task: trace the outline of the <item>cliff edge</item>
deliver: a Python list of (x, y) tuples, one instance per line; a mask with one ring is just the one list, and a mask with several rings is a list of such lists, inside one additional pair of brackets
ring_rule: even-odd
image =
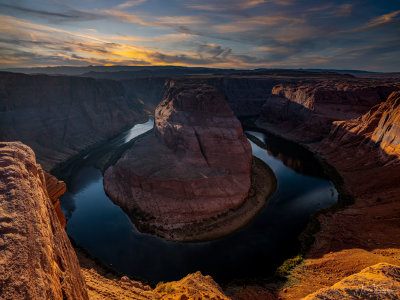
[(46, 186), (45, 173), (37, 163), (33, 151), (28, 147), (20, 143), (8, 143), (0, 142), (0, 149), (0, 266), (0, 299), (88, 299), (85, 282), (83, 278), (77, 258), (68, 238), (56, 214)]

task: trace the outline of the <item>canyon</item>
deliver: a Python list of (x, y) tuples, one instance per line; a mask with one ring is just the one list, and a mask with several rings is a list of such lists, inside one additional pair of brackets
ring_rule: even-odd
[(94, 145), (120, 132), (133, 124), (146, 119), (145, 114), (135, 106), (135, 101), (126, 97), (122, 84), (116, 81), (96, 80), (89, 78), (70, 77), (64, 76), (30, 75), (0, 72), (0, 137), (2, 141), (20, 141), (28, 145), (35, 151), (39, 162), (45, 170), (56, 172), (55, 168)]
[[(14, 298), (23, 295), (76, 299), (121, 299), (125, 298), (154, 299), (165, 297), (188, 299), (204, 296), (217, 299), (299, 299), (303, 297), (337, 299), (352, 289), (355, 294), (360, 281), (370, 290), (374, 284), (391, 284), (398, 293), (398, 268), (400, 261), (399, 226), (400, 134), (400, 83), (391, 77), (358, 78), (344, 74), (277, 71), (261, 71), (244, 73), (205, 75), (189, 75), (184, 78), (148, 79), (123, 77), (122, 81), (76, 77), (0, 73), (0, 136), (2, 141), (21, 141), (33, 149), (18, 143), (1, 142), (1, 220), (0, 227), (2, 256), (0, 286), (4, 297)], [(65, 221), (57, 198), (65, 191), (65, 184), (46, 172), (59, 174), (67, 162), (132, 125), (147, 119), (143, 109), (151, 110), (166, 90), (165, 98), (156, 110), (154, 133), (137, 140), (105, 174), (105, 188), (115, 202), (126, 202), (119, 194), (126, 193), (125, 178), (134, 178), (128, 186), (135, 186), (134, 194), (146, 190), (151, 196), (140, 194), (146, 201), (127, 208), (144, 217), (155, 220), (155, 224), (178, 223), (183, 220), (173, 219), (180, 207), (169, 206), (145, 207), (150, 198), (163, 199), (186, 192), (174, 179), (187, 175), (194, 181), (207, 182), (201, 189), (215, 195), (215, 185), (224, 182), (235, 189), (227, 207), (217, 202), (197, 209), (203, 213), (198, 215), (184, 214), (184, 222), (198, 221), (241, 205), (248, 194), (251, 181), (251, 153), (240, 124), (235, 117), (240, 118), (245, 129), (257, 129), (295, 142), (312, 151), (323, 163), (336, 169), (341, 178), (340, 190), (352, 195), (354, 203), (339, 201), (337, 206), (317, 214), (313, 221), (320, 229), (313, 231), (313, 241), (303, 256), (302, 262), (291, 270), (286, 282), (238, 285), (225, 288), (224, 292), (210, 277), (195, 273), (177, 282), (162, 284), (155, 289), (128, 278), (109, 274), (79, 252), (77, 257), (63, 228)], [(158, 178), (150, 175), (151, 184), (145, 185), (145, 177), (135, 171), (153, 175), (154, 156), (166, 164)], [(190, 162), (190, 168), (171, 169), (183, 161)], [(147, 80), (149, 93), (134, 85)], [(235, 153), (245, 158), (234, 165)], [(24, 274), (18, 281), (9, 279), (20, 272)], [(161, 189), (163, 180), (170, 192)], [(210, 135), (210, 127), (220, 128)], [(221, 169), (230, 170), (228, 177)], [(219, 180), (212, 184), (213, 175)], [(221, 135), (228, 143), (220, 142)], [(244, 185), (233, 185), (238, 180)], [(177, 159), (175, 152), (183, 156)], [(139, 190), (137, 182), (143, 182)]]
[[(230, 227), (231, 232), (241, 227), (256, 214), (274, 188), (274, 179), (262, 174), (263, 168), (253, 163), (253, 173), (257, 171), (256, 177), (264, 177), (265, 192), (258, 196), (257, 205), (249, 205), (252, 162), (251, 148), (239, 122), (219, 92), (213, 86), (173, 82), (155, 111), (155, 126), (154, 133), (139, 140), (112, 166), (107, 169), (104, 176), (104, 189), (112, 200), (129, 213), (137, 227), (172, 240), (198, 240), (215, 238), (225, 234), (223, 227)], [(230, 212), (235, 210), (235, 216)], [(225, 223), (229, 225), (218, 225)]]
[(83, 254), (78, 252), (79, 260), (57, 215), (59, 210), (53, 204), (54, 190), (53, 177), (49, 177), (36, 162), (35, 154), (28, 146), (14, 142), (0, 142), (0, 214), (0, 248), (1, 252), (0, 263), (0, 298), (5, 299), (160, 299), (167, 295), (179, 299), (199, 298), (220, 299), (228, 299), (210, 276), (204, 276), (199, 272), (189, 275), (180, 281), (164, 284), (160, 284), (154, 289), (137, 281), (131, 280), (127, 277), (116, 278), (88, 259)]

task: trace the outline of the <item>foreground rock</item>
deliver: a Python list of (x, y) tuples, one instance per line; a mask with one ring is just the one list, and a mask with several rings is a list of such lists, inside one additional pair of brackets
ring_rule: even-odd
[[(224, 215), (243, 206), (250, 191), (252, 158), (251, 147), (244, 134), (240, 123), (220, 94), (212, 87), (206, 85), (176, 84), (170, 88), (161, 104), (157, 107), (155, 115), (155, 134), (139, 140), (122, 157), (117, 163), (106, 171), (104, 177), (104, 187), (110, 198), (127, 212), (141, 230), (155, 233), (172, 240), (192, 240), (213, 238), (227, 233), (214, 234), (213, 229), (220, 231), (217, 224), (206, 226), (207, 222), (218, 221)], [(229, 231), (244, 225), (242, 220), (241, 224), (229, 225)], [(246, 215), (251, 214), (247, 209)], [(257, 212), (252, 211), (252, 216)], [(207, 232), (206, 236), (201, 234)]]
[(334, 299), (400, 299), (400, 267), (385, 263), (380, 263), (365, 269), (358, 273), (345, 278), (331, 287), (323, 289), (315, 293), (304, 298), (309, 300), (314, 299), (327, 299), (325, 300)]
[(44, 172), (36, 162), (34, 153), (30, 148), (20, 143), (1, 143), (0, 144), (0, 281), (0, 299), (88, 299), (86, 287), (77, 258), (66, 234), (58, 219), (48, 193)]
[(161, 283), (154, 289), (139, 281), (132, 280), (125, 276), (115, 276), (109, 269), (104, 269), (79, 248), (77, 256), (56, 214), (57, 207), (53, 206), (54, 201), (65, 189), (65, 185), (50, 174), (46, 174), (36, 162), (34, 152), (28, 147), (20, 143), (10, 143), (0, 142), (0, 149), (0, 299), (114, 299), (222, 299), (228, 299), (210, 276), (204, 276), (199, 272), (187, 276), (179, 281), (167, 283)]
[(145, 119), (144, 115), (135, 106), (136, 100), (127, 96), (124, 88), (121, 83), (109, 80), (97, 80), (88, 78), (61, 76), (31, 75), (12, 73), (0, 72), (0, 140), (7, 141), (20, 141), (28, 145), (35, 151), (38, 161), (47, 172), (53, 169), (56, 165), (64, 162), (87, 148), (105, 140), (140, 121)]

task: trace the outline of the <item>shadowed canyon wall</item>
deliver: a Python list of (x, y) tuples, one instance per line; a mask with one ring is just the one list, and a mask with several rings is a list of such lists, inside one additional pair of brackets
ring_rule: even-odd
[(77, 154), (81, 151), (120, 132), (124, 129), (144, 119), (144, 115), (135, 107), (135, 103), (125, 96), (125, 91), (121, 83), (113, 81), (63, 76), (29, 75), (1, 72), (0, 77), (0, 139), (4, 141), (21, 141), (32, 147), (44, 169), (49, 170)]

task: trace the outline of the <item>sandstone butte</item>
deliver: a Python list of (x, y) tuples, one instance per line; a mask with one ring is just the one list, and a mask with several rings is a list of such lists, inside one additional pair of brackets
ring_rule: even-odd
[[(121, 157), (115, 165), (107, 169), (104, 176), (105, 191), (113, 201), (127, 212), (140, 230), (152, 232), (171, 240), (189, 240), (198, 238), (197, 233), (202, 234), (201, 222), (206, 223), (242, 206), (248, 196), (251, 183), (252, 154), (250, 145), (243, 131), (240, 123), (220, 93), (213, 86), (185, 83), (176, 83), (171, 85), (155, 112), (155, 126), (154, 133), (139, 140), (127, 151)], [(230, 232), (238, 228), (229, 228)], [(209, 228), (205, 231), (213, 230)]]
[(45, 173), (36, 161), (34, 153), (28, 146), (17, 142), (0, 142), (0, 299), (72, 299), (195, 299), (216, 299), (223, 300), (228, 299), (211, 277), (203, 275), (199, 272), (187, 276), (179, 281), (167, 283), (161, 283), (154, 289), (137, 281), (133, 281), (126, 277), (119, 278), (109, 274), (91, 260), (80, 254), (80, 262), (57, 215), (60, 216), (57, 205), (52, 205), (55, 201), (50, 198), (58, 195), (65, 187), (54, 189), (55, 178)]

